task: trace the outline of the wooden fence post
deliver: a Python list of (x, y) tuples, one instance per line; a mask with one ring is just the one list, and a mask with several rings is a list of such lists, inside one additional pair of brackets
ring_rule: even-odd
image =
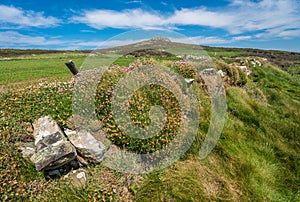
[(69, 68), (69, 70), (73, 73), (71, 74), (76, 75), (80, 72), (79, 71), (75, 64), (72, 60), (69, 60), (69, 61), (64, 64)]

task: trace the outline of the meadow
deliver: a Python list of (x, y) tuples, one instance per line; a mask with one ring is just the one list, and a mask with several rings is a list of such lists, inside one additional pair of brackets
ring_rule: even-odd
[[(18, 152), (17, 144), (32, 140), (31, 123), (43, 115), (50, 115), (63, 127), (67, 127), (69, 118), (72, 114), (72, 100), (74, 87), (72, 75), (63, 63), (71, 59), (80, 67), (88, 53), (54, 53), (16, 54), (0, 58), (0, 91), (0, 200), (7, 201), (123, 201), (300, 201), (300, 140), (300, 71), (299, 60), (283, 66), (276, 60), (264, 61), (261, 66), (246, 63), (253, 73), (246, 77), (239, 71), (233, 69), (229, 64), (251, 57), (261, 59), (254, 50), (230, 50), (206, 47), (217, 67), (227, 73), (224, 81), (228, 108), (225, 125), (218, 143), (210, 155), (201, 161), (198, 157), (198, 153), (209, 126), (211, 113), (210, 108), (211, 104), (209, 96), (205, 90), (200, 88), (200, 83), (194, 83), (192, 87), (198, 89), (197, 94), (201, 107), (199, 111), (201, 115), (199, 129), (194, 142), (185, 155), (168, 168), (146, 174), (128, 174), (115, 171), (101, 165), (92, 165), (86, 168), (89, 173), (89, 183), (83, 188), (76, 188), (71, 186), (69, 181), (60, 178), (50, 179), (42, 172), (36, 171), (33, 165)], [(143, 141), (128, 137), (120, 131), (111, 116), (111, 90), (126, 73), (113, 68), (105, 74), (98, 88), (96, 100), (97, 116), (112, 142), (122, 148), (139, 153), (155, 152), (168, 144), (176, 134), (180, 111), (177, 101), (169, 91), (158, 86), (151, 86), (139, 90), (131, 100), (131, 117), (135, 124), (143, 127), (149, 124), (150, 119), (147, 113), (151, 105), (163, 105), (167, 108), (168, 119), (165, 129), (155, 137)], [(122, 57), (113, 63), (125, 68), (134, 62), (136, 69), (139, 64), (173, 64), (178, 58), (163, 58), (147, 56), (139, 58), (131, 57)], [(188, 65), (173, 65), (174, 70), (181, 74), (196, 78), (195, 69)]]

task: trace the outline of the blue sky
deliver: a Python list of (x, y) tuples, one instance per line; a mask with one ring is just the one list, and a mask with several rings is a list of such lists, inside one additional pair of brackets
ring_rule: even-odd
[[(0, 48), (12, 48), (67, 49), (91, 49), (95, 48), (105, 41), (119, 34), (132, 30), (140, 29), (145, 30), (169, 30), (177, 32), (186, 36), (196, 44), (213, 46), (254, 48), (287, 50), (300, 52), (300, 0), (215, 0), (209, 1), (205, 0), (175, 1), (164, 0), (160, 1), (132, 0), (125, 1), (113, 0), (108, 1), (92, 0), (87, 1), (77, 0), (1, 0), (0, 5)], [(126, 44), (126, 40), (122, 42), (117, 41), (116, 45)]]

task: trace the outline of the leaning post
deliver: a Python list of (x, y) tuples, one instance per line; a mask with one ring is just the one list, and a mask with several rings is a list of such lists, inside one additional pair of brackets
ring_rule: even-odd
[(79, 71), (77, 67), (73, 61), (71, 60), (67, 61), (69, 62), (65, 62), (65, 64), (69, 69), (72, 73), (73, 75), (77, 75), (79, 72)]

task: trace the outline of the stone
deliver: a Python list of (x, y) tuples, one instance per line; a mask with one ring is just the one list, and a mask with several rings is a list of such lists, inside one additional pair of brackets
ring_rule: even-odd
[(23, 158), (28, 158), (30, 159), (33, 155), (34, 154), (36, 149), (35, 150), (35, 146), (33, 142), (24, 142), (26, 143), (21, 143), (17, 145), (16, 145), (18, 149), (18, 152), (19, 150), (22, 154)]
[(74, 119), (73, 115), (69, 117), (66, 122), (67, 123), (67, 127), (72, 130), (75, 130), (76, 128)]
[(215, 69), (213, 68), (208, 68), (201, 71), (201, 73), (202, 75), (209, 76), (215, 75)]
[(247, 66), (239, 66), (239, 67), (242, 71), (246, 73), (248, 69), (247, 70)]
[(185, 82), (187, 83), (187, 87), (189, 88), (191, 86), (195, 79), (191, 78), (185, 78)]
[(225, 75), (225, 73), (221, 70), (220, 70), (216, 73), (219, 75), (223, 78)]
[(35, 140), (34, 144), (36, 148), (36, 153), (34, 153), (30, 159), (35, 164), (37, 171), (42, 171), (53, 170), (62, 166), (68, 163), (76, 158), (76, 150), (70, 142), (66, 138), (56, 122), (49, 116), (46, 116), (39, 119), (33, 123), (34, 130), (33, 135)]
[(248, 77), (251, 73), (250, 69), (249, 71), (247, 67), (248, 66), (239, 66), (240, 69), (245, 73), (246, 73), (246, 74)]
[(79, 168), (81, 169), (74, 170), (70, 172), (66, 175), (65, 174), (64, 179), (70, 179), (73, 186), (77, 188), (79, 188), (84, 187), (87, 183), (88, 173), (85, 169)]
[(92, 133), (86, 130), (73, 131), (66, 128), (65, 133), (70, 141), (74, 146), (80, 154), (83, 157), (94, 163), (100, 163), (103, 159), (107, 149), (105, 145), (100, 141), (95, 138), (92, 134)]

